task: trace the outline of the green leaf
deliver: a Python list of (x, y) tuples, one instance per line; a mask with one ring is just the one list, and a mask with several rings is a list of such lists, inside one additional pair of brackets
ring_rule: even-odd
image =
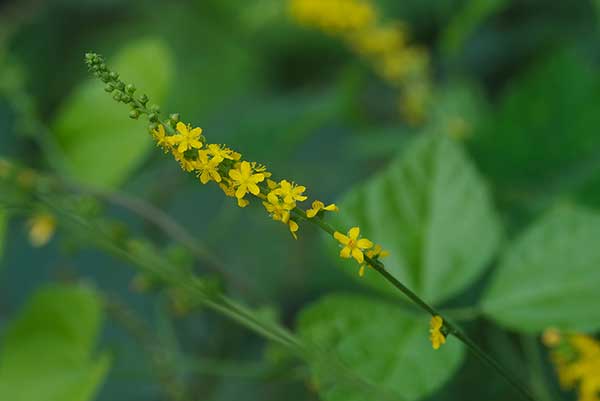
[(506, 252), (498, 269), (483, 299), (483, 309), (488, 316), (505, 326), (521, 331), (536, 332), (552, 326), (567, 330), (600, 330), (600, 292), (598, 286), (600, 279), (600, 250), (595, 243), (600, 236), (600, 215), (582, 208), (570, 206), (563, 206), (550, 212), (514, 242)]
[(54, 286), (38, 291), (13, 323), (9, 327), (4, 337), (0, 354), (0, 399), (16, 401), (84, 401), (93, 399), (108, 370), (110, 362), (107, 354), (97, 357), (93, 357), (93, 350), (101, 325), (102, 314), (101, 301), (93, 291), (84, 287), (62, 286)]
[[(127, 106), (116, 102), (103, 89), (103, 84), (95, 78), (91, 78), (76, 89), (62, 107), (53, 125), (54, 132), (65, 157), (67, 173), (87, 184), (105, 188), (113, 188), (120, 185), (144, 159), (152, 146), (152, 141), (145, 131), (144, 124), (129, 118)], [(163, 103), (172, 75), (171, 54), (163, 42), (153, 39), (145, 39), (131, 44), (120, 51), (117, 56), (109, 58), (108, 63), (113, 70), (119, 72), (124, 81), (132, 83), (138, 88), (137, 94), (147, 93), (153, 103)]]
[[(500, 240), (500, 225), (492, 207), (489, 194), (486, 187), (459, 145), (441, 135), (421, 137), (409, 146), (403, 156), (391, 164), (387, 170), (348, 193), (340, 204), (340, 213), (335, 218), (335, 227), (346, 229), (360, 225), (362, 235), (382, 245), (391, 254), (384, 261), (388, 270), (398, 279), (429, 302), (438, 302), (458, 293), (475, 280), (482, 272), (492, 257)], [(376, 288), (399, 294), (389, 283), (373, 272), (367, 272), (366, 276), (360, 280)], [(346, 270), (356, 276), (356, 263), (335, 258), (346, 265)], [(328, 237), (328, 244), (334, 242)]]
[[(301, 312), (298, 323), (298, 329), (301, 336), (318, 347), (337, 353), (342, 363), (357, 374), (367, 382), (371, 383), (393, 395), (392, 399), (415, 400), (431, 394), (449, 379), (460, 366), (465, 351), (461, 343), (451, 337), (439, 351), (433, 351), (428, 338), (429, 319), (404, 311), (401, 307), (359, 296), (343, 295), (333, 295), (325, 298)], [(339, 384), (329, 388), (324, 387), (320, 388), (321, 395), (325, 401), (348, 401), (374, 399), (365, 394), (345, 388), (344, 384)], [(336, 374), (316, 366), (315, 371), (319, 383), (328, 382), (328, 375)]]

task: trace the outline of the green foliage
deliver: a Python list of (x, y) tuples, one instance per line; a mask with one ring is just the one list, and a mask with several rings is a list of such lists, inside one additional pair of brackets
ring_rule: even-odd
[[(401, 307), (364, 297), (345, 295), (333, 295), (325, 298), (301, 312), (298, 323), (298, 331), (303, 338), (321, 348), (337, 352), (342, 363), (369, 382), (390, 393), (396, 399), (411, 401), (422, 398), (432, 393), (450, 378), (461, 364), (464, 351), (462, 345), (455, 339), (450, 339), (444, 347), (437, 351), (433, 350), (428, 340), (428, 319), (405, 311)], [(321, 395), (326, 401), (348, 401), (373, 399), (368, 395), (335, 383), (333, 387), (320, 387)], [(327, 376), (336, 374), (322, 368), (315, 370), (318, 382), (328, 382)]]
[(441, 48), (447, 57), (451, 57), (456, 56), (468, 39), (485, 19), (497, 12), (510, 3), (506, 0), (468, 0), (461, 10), (452, 18), (446, 27), (441, 39)]
[(37, 292), (17, 318), (9, 327), (4, 337), (0, 354), (0, 399), (16, 401), (81, 401), (92, 400), (99, 386), (103, 381), (110, 364), (108, 356), (104, 354), (99, 357), (93, 356), (94, 347), (101, 326), (102, 314), (101, 301), (93, 291), (84, 287), (62, 286), (51, 286)]
[(600, 249), (596, 247), (596, 241), (600, 234), (600, 214), (580, 208), (564, 206), (552, 211), (524, 233), (506, 252), (483, 301), (483, 308), (486, 314), (503, 325), (520, 331), (533, 332), (540, 331), (549, 327), (556, 327), (567, 330), (596, 330), (600, 328), (600, 316), (598, 283), (600, 279)]
[[(88, 184), (106, 188), (112, 188), (120, 185), (127, 177), (144, 159), (152, 146), (152, 140), (144, 134), (138, 123), (129, 119), (127, 109), (104, 92), (102, 84), (96, 79), (89, 79), (78, 87), (64, 104), (53, 125), (54, 132), (66, 159), (68, 174)], [(144, 39), (130, 44), (121, 50), (114, 58), (114, 65), (126, 82), (135, 79), (139, 94), (146, 93), (154, 103), (161, 103), (165, 98), (172, 76), (172, 65), (170, 52), (162, 41), (154, 39)]]
[[(501, 234), (500, 225), (492, 207), (486, 186), (466, 157), (460, 146), (445, 137), (432, 135), (417, 139), (398, 160), (392, 163), (387, 170), (354, 189), (340, 203), (340, 212), (336, 222), (336, 227), (360, 226), (363, 235), (378, 242), (392, 253), (385, 260), (386, 268), (396, 277), (428, 301), (439, 302), (458, 293), (475, 280), (485, 268), (496, 250)], [(399, 293), (380, 277), (367, 271), (365, 281), (374, 287), (396, 294)], [(345, 267), (351, 274), (356, 275), (356, 269)]]
[(497, 111), (484, 125), (474, 138), (473, 153), (484, 172), (492, 178), (506, 197), (519, 202), (529, 202), (539, 191), (548, 191), (548, 185), (555, 186), (564, 183), (555, 179), (580, 174), (587, 161), (597, 159), (600, 140), (597, 129), (600, 124), (600, 113), (596, 110), (600, 100), (600, 79), (596, 71), (574, 52), (565, 52), (554, 55), (522, 76), (512, 81), (502, 98)]

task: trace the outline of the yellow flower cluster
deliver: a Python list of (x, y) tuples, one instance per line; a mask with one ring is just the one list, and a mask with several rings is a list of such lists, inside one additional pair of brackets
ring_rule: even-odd
[[(246, 207), (250, 202), (247, 196), (252, 195), (262, 200), (262, 204), (273, 219), (287, 225), (293, 237), (297, 239), (298, 223), (292, 217), (298, 202), (303, 202), (308, 198), (304, 194), (306, 188), (284, 179), (278, 182), (271, 180), (271, 173), (267, 171), (266, 167), (258, 163), (242, 160), (241, 154), (230, 149), (224, 145), (212, 144), (206, 144), (200, 128), (194, 128), (181, 122), (177, 122), (174, 127), (158, 124), (151, 132), (158, 146), (162, 147), (165, 152), (170, 152), (180, 164), (183, 170), (195, 173), (202, 184), (215, 181), (228, 197), (236, 198), (239, 207)], [(315, 218), (324, 212), (338, 211), (336, 204), (325, 206), (323, 202), (316, 200), (312, 204), (312, 208), (305, 213), (307, 219)], [(298, 216), (302, 218), (302, 213), (298, 212)]]
[(311, 26), (316, 26), (322, 30), (333, 34), (354, 32), (365, 28), (373, 24), (376, 19), (375, 9), (367, 2), (363, 0), (290, 0), (290, 12), (296, 18), (298, 22)]
[(341, 37), (351, 49), (368, 61), (382, 78), (401, 90), (400, 103), (401, 114), (411, 123), (417, 124), (425, 119), (432, 92), (429, 67), (430, 61), (428, 52), (421, 48), (408, 44), (408, 34), (406, 28), (400, 24), (381, 23), (376, 8), (369, 0), (290, 0), (290, 12), (293, 18), (303, 25), (318, 28), (332, 35)]
[(446, 337), (442, 330), (443, 326), (443, 319), (439, 316), (433, 316), (430, 321), (430, 340), (432, 344), (433, 349), (438, 350), (446, 341)]
[(549, 329), (544, 333), (543, 341), (551, 350), (551, 358), (557, 372), (561, 386), (566, 389), (576, 389), (578, 394), (578, 401), (600, 401), (600, 342), (592, 337), (581, 334), (564, 334), (554, 329)]

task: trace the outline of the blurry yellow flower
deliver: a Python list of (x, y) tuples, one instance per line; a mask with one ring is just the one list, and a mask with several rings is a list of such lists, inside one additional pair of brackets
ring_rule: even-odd
[(348, 235), (345, 235), (338, 232), (334, 232), (333, 236), (340, 244), (344, 245), (340, 252), (340, 257), (345, 258), (354, 258), (357, 262), (362, 264), (364, 260), (364, 256), (363, 251), (372, 247), (373, 243), (367, 239), (359, 239), (360, 231), (360, 227), (353, 227), (348, 231)]
[(198, 158), (195, 164), (195, 168), (197, 171), (201, 182), (204, 184), (208, 183), (211, 179), (218, 183), (221, 181), (221, 177), (217, 169), (219, 165), (224, 159), (220, 156), (214, 156), (209, 159), (208, 155), (208, 151), (204, 151), (200, 150), (198, 153)]
[(432, 344), (433, 349), (437, 350), (446, 342), (446, 338), (442, 331), (443, 323), (443, 319), (439, 316), (433, 316), (430, 321), (430, 340)]
[(56, 220), (52, 215), (45, 213), (33, 215), (28, 222), (29, 228), (29, 239), (31, 244), (35, 247), (42, 247), (48, 243), (54, 234), (56, 227)]
[(289, 204), (293, 204), (297, 201), (303, 201), (307, 199), (307, 197), (302, 195), (306, 189), (304, 186), (297, 186), (296, 184), (288, 182), (287, 180), (282, 180), (279, 184), (279, 188), (274, 190), (274, 192), (282, 197), (284, 202)]
[(337, 212), (339, 210), (337, 206), (334, 204), (332, 204), (325, 206), (323, 202), (317, 200), (312, 202), (312, 207), (306, 211), (306, 214), (308, 218), (313, 218), (322, 210), (329, 211), (333, 211)]
[(548, 329), (543, 336), (544, 343), (552, 349), (551, 358), (556, 368), (561, 386), (566, 389), (576, 389), (578, 394), (578, 401), (600, 401), (600, 342), (592, 337), (581, 334), (562, 334), (554, 329)]
[(229, 171), (229, 176), (233, 181), (233, 185), (236, 189), (235, 196), (239, 199), (243, 198), (247, 192), (257, 195), (260, 193), (260, 189), (257, 184), (265, 180), (264, 174), (260, 173), (253, 174), (251, 166), (246, 160), (240, 163), (237, 169), (233, 169)]
[(202, 128), (194, 128), (181, 122), (177, 122), (176, 128), (178, 133), (170, 138), (170, 139), (174, 145), (177, 145), (177, 150), (179, 153), (183, 153), (188, 150), (193, 148), (198, 149), (202, 148), (203, 145), (200, 139), (202, 132)]

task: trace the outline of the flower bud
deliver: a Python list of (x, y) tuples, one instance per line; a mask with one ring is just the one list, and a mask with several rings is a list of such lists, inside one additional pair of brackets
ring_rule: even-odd
[(117, 80), (119, 78), (119, 74), (113, 71), (114, 72), (110, 72), (110, 78), (113, 80)]
[(158, 120), (158, 115), (154, 113), (150, 113), (148, 117), (149, 121), (153, 122), (157, 122)]
[(116, 101), (120, 101), (122, 96), (122, 93), (119, 91), (115, 91), (115, 93), (113, 95), (113, 99)]
[(134, 85), (132, 84), (128, 84), (127, 86), (126, 84), (126, 89), (127, 93), (132, 94), (136, 91), (136, 89)]
[(150, 106), (150, 111), (154, 113), (159, 113), (160, 111), (160, 107), (158, 105), (154, 104)]
[(175, 113), (170, 115), (170, 120), (174, 123), (176, 123), (180, 121), (180, 115), (177, 113)]
[(110, 93), (114, 90), (114, 86), (112, 84), (108, 83), (105, 87), (104, 90), (109, 93)]
[(149, 100), (147, 95), (143, 94), (139, 97), (140, 104), (141, 102), (145, 106), (148, 101)]
[(131, 110), (129, 114), (129, 117), (132, 119), (138, 119), (140, 114), (138, 110)]

